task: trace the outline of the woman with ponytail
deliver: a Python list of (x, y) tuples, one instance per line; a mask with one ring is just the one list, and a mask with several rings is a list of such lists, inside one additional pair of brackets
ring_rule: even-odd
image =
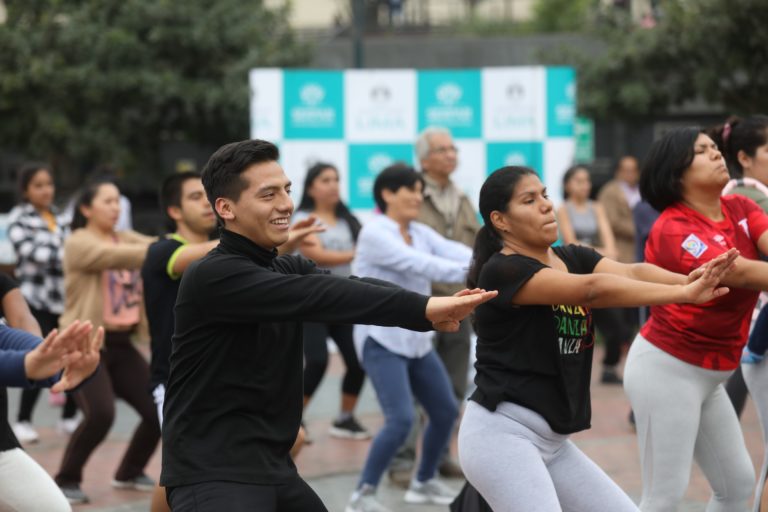
[(569, 435), (590, 427), (590, 380), (594, 339), (591, 308), (622, 307), (683, 302), (703, 303), (728, 292), (717, 283), (730, 268), (737, 251), (729, 251), (687, 276), (673, 273), (648, 264), (622, 264), (600, 255), (594, 249), (578, 245), (552, 246), (559, 236), (553, 205), (535, 171), (524, 167), (504, 167), (491, 174), (481, 188), (479, 206), (485, 225), (477, 237), (468, 282), (470, 287), (498, 288), (499, 296), (476, 309), (475, 324), (477, 335), (476, 390), (471, 397), (462, 420), (459, 435), (459, 456), (466, 477), (495, 512), (580, 510), (620, 512), (637, 511), (637, 507), (619, 487), (569, 440)]
[[(708, 130), (708, 134), (722, 151), (732, 178), (723, 190), (723, 194), (737, 194), (753, 200), (768, 213), (768, 116), (756, 115), (742, 119), (732, 116), (724, 124)], [(765, 353), (768, 348), (768, 308), (763, 307), (768, 300), (768, 293), (762, 292), (752, 315), (753, 322), (740, 365), (726, 383), (726, 390), (739, 416), (743, 410), (748, 389), (753, 398), (763, 430), (763, 439), (768, 441), (768, 366), (765, 362)], [(765, 484), (768, 473), (768, 451), (766, 451), (755, 491), (755, 512), (768, 510), (768, 495), (765, 491)]]

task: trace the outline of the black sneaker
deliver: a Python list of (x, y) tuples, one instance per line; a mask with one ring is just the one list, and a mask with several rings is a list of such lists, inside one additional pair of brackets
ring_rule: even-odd
[(604, 369), (602, 373), (601, 379), (601, 383), (605, 384), (614, 385), (619, 385), (624, 384), (622, 380), (614, 369)]
[(79, 484), (71, 484), (69, 485), (60, 485), (59, 487), (63, 494), (70, 504), (83, 504), (91, 502), (88, 497), (80, 488)]
[(351, 416), (343, 420), (338, 420), (334, 421), (330, 429), (330, 435), (338, 438), (358, 440), (366, 440), (371, 438), (371, 434), (366, 429), (360, 425), (354, 417)]

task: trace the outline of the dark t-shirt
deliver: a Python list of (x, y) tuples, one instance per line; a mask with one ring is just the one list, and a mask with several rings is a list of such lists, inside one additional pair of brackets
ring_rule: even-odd
[[(8, 421), (8, 410), (7, 391), (5, 387), (0, 387), (0, 411), (4, 420), (0, 426), (0, 451), (3, 451), (19, 447), (20, 445), (14, 434)], [(2, 307), (2, 298), (13, 289), (19, 286), (11, 277), (4, 273), (0, 272), (0, 316), (5, 316)]]
[(303, 363), (302, 322), (375, 323), (427, 331), (433, 326), (424, 318), (428, 297), (378, 282), (320, 274), (312, 262), (300, 256), (276, 256), (275, 251), (267, 251), (240, 235), (223, 229), (218, 247), (185, 269), (178, 294), (170, 373), (165, 396), (161, 485), (172, 487), (210, 481), (226, 481), (257, 484), (281, 484), (296, 477), (296, 468), (288, 454), (299, 430), (302, 411), (302, 367)]
[(150, 245), (144, 262), (141, 271), (144, 290), (144, 298), (151, 339), (151, 375), (150, 384), (152, 389), (159, 385), (167, 382), (170, 365), (171, 343), (174, 327), (174, 307), (178, 293), (181, 276), (173, 276), (169, 270), (169, 262), (178, 249), (187, 243), (178, 235), (171, 235)]
[[(513, 297), (527, 281), (547, 265), (527, 256), (496, 253), (488, 260), (481, 270), (478, 287), (488, 289), (498, 289), (499, 295), (493, 300), (479, 306), (476, 311), (477, 354), (475, 383), (478, 387), (470, 398), (493, 412), (501, 401), (509, 401), (526, 407), (542, 415), (556, 433), (568, 434), (589, 428), (591, 416), (590, 385), (594, 332), (590, 309), (582, 306), (544, 305), (513, 305)], [(602, 257), (592, 249), (581, 246), (569, 245), (552, 249), (565, 264), (570, 274), (589, 274)]]

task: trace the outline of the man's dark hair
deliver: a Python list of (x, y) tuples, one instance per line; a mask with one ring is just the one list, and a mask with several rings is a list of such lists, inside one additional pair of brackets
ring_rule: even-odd
[(159, 199), (161, 210), (166, 218), (169, 230), (175, 230), (177, 226), (174, 220), (167, 213), (168, 208), (172, 206), (177, 207), (181, 207), (182, 193), (184, 183), (188, 180), (201, 178), (200, 174), (190, 171), (173, 174), (165, 178), (160, 188)]
[(202, 181), (209, 200), (219, 220), (223, 225), (223, 221), (218, 215), (215, 208), (216, 199), (222, 197), (237, 201), (242, 193), (248, 186), (248, 182), (241, 177), (242, 173), (252, 165), (266, 162), (277, 161), (279, 157), (279, 150), (275, 145), (267, 141), (256, 139), (251, 139), (223, 145), (209, 159), (202, 172)]
[(413, 189), (417, 182), (421, 182), (423, 191), (424, 185), (424, 181), (422, 175), (416, 171), (412, 166), (402, 162), (398, 162), (389, 166), (382, 170), (375, 180), (373, 190), (374, 199), (378, 208), (381, 212), (386, 213), (387, 206), (382, 196), (383, 190), (388, 190), (395, 193), (402, 187)]
[(697, 127), (688, 127), (671, 130), (653, 143), (644, 161), (641, 172), (639, 186), (642, 198), (646, 200), (653, 208), (660, 212), (666, 208), (682, 199), (682, 190), (681, 179), (684, 172), (691, 164), (695, 156), (694, 147), (696, 141), (702, 130)]

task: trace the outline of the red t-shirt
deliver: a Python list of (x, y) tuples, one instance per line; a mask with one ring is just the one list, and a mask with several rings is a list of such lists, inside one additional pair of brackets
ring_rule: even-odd
[[(672, 304), (652, 307), (650, 318), (641, 330), (642, 336), (666, 352), (690, 364), (713, 370), (732, 370), (738, 366), (742, 349), (747, 340), (751, 313), (760, 292), (737, 288), (724, 296), (703, 304)], [(721, 197), (724, 221), (716, 222), (682, 204), (678, 203), (664, 210), (651, 230), (645, 250), (646, 261), (671, 271), (686, 274), (734, 246), (743, 258), (758, 259), (759, 255), (756, 245), (759, 238), (768, 228), (768, 215), (750, 199), (737, 195)]]

